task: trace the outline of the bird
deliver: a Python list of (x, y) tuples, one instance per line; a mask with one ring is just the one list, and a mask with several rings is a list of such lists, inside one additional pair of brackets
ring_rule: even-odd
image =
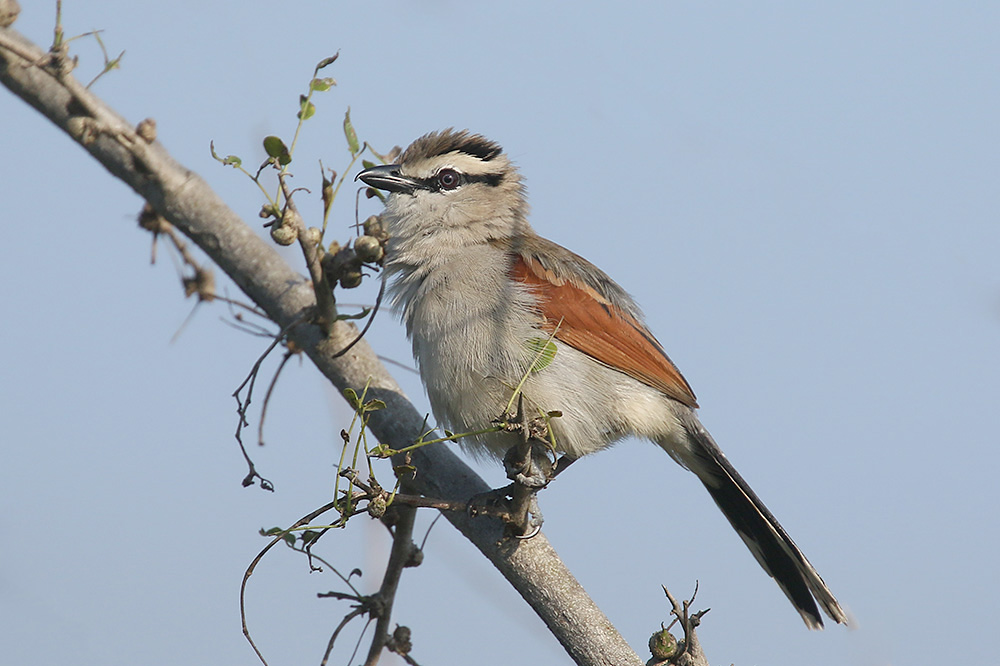
[[(536, 233), (529, 223), (526, 190), (520, 173), (499, 144), (479, 134), (450, 128), (421, 136), (401, 153), (396, 163), (367, 168), (356, 176), (367, 186), (388, 192), (380, 218), (387, 233), (384, 266), (390, 302), (403, 321), (436, 420), (454, 433), (484, 429), (510, 405), (515, 390), (535, 414), (559, 413), (549, 424), (556, 448), (569, 462), (601, 450), (628, 436), (649, 439), (697, 477), (767, 574), (774, 579), (811, 630), (824, 627), (818, 605), (834, 622), (848, 624), (847, 615), (820, 575), (728, 459), (699, 420), (695, 393), (645, 323), (642, 312), (626, 291), (593, 263)], [(517, 443), (518, 434), (492, 432), (459, 440), (472, 455), (499, 458)], [(550, 349), (544, 364), (538, 362), (540, 349)]]

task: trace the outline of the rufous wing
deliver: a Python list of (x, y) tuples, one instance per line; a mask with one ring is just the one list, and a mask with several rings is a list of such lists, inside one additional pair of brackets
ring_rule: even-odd
[(513, 252), (511, 274), (514, 279), (528, 286), (536, 297), (543, 320), (542, 328), (562, 343), (567, 344), (601, 362), (661, 391), (669, 397), (690, 407), (697, 407), (695, 395), (684, 378), (668, 357), (660, 344), (642, 323), (610, 302), (595, 289), (585, 284), (558, 276), (530, 256)]

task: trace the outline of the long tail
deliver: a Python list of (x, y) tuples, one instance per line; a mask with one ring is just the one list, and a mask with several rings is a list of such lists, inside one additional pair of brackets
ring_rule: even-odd
[(688, 436), (687, 447), (677, 447), (675, 443), (660, 442), (661, 446), (677, 460), (696, 474), (705, 486), (714, 500), (763, 568), (779, 585), (810, 629), (822, 629), (823, 620), (817, 607), (817, 602), (836, 623), (848, 624), (848, 617), (819, 574), (759, 498), (729, 462), (711, 436), (692, 413), (684, 423)]

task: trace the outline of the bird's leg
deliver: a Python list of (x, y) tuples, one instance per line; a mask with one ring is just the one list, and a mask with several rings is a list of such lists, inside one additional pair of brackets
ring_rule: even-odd
[(470, 512), (476, 513), (475, 505), (484, 503), (495, 506), (500, 505), (508, 509), (509, 514), (505, 519), (505, 535), (523, 539), (533, 537), (540, 531), (543, 519), (537, 500), (537, 491), (545, 487), (554, 476), (555, 464), (552, 459), (547, 437), (547, 425), (543, 419), (530, 420), (524, 415), (523, 400), (519, 397), (517, 415), (512, 419), (502, 419), (508, 431), (521, 434), (519, 442), (508, 450), (503, 460), (506, 474), (514, 482), (507, 486), (476, 497), (470, 500)]
[(520, 458), (523, 449), (520, 444), (509, 450), (504, 459), (504, 464), (508, 477), (515, 482), (506, 488), (512, 498), (509, 504), (511, 519), (507, 524), (506, 533), (517, 538), (529, 538), (537, 534), (541, 527), (543, 519), (537, 500), (537, 492), (548, 483), (553, 465), (547, 454), (537, 445), (530, 445), (526, 458)]
[(507, 533), (518, 538), (529, 538), (537, 534), (541, 527), (543, 519), (537, 500), (537, 491), (546, 486), (553, 476), (554, 463), (550, 456), (547, 435), (547, 423), (543, 420), (529, 420), (523, 410), (523, 396), (519, 395), (517, 414), (512, 425), (521, 433), (520, 441), (506, 453), (503, 461), (507, 475), (513, 482), (511, 493), (511, 520), (507, 525)]

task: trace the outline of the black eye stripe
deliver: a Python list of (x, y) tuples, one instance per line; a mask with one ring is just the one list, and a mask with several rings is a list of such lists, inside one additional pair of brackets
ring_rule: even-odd
[(452, 170), (459, 176), (459, 184), (450, 190), (442, 187), (437, 175), (420, 179), (413, 179), (419, 188), (432, 191), (451, 191), (467, 184), (479, 183), (483, 183), (492, 187), (498, 186), (503, 180), (503, 175), (498, 173), (494, 174), (466, 174)]

